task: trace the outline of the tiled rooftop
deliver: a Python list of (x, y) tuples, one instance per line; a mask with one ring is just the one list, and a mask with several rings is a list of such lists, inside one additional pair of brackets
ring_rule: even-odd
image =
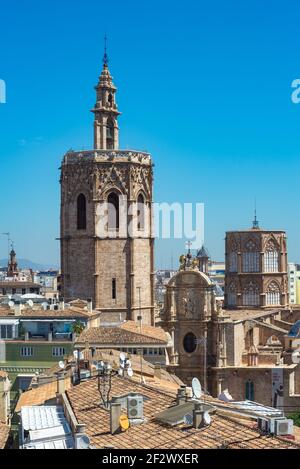
[(90, 344), (95, 343), (106, 345), (110, 345), (114, 347), (129, 345), (147, 344), (160, 345), (165, 345), (169, 342), (166, 334), (162, 329), (149, 326), (143, 326), (142, 331), (131, 321), (127, 322), (115, 327), (95, 327), (84, 330), (76, 342), (81, 343), (89, 342)]
[[(57, 387), (57, 382), (55, 379), (54, 381), (40, 386), (38, 388), (30, 389), (29, 391), (22, 393), (19, 399), (16, 407), (15, 412), (19, 412), (23, 406), (34, 406), (38, 405), (39, 406), (44, 404), (56, 397)], [(65, 390), (70, 389), (71, 385), (70, 377), (65, 380)]]
[(73, 307), (69, 308), (65, 308), (64, 310), (45, 310), (41, 308), (33, 308), (27, 307), (21, 310), (21, 315), (15, 315), (14, 310), (9, 308), (10, 307), (2, 306), (0, 308), (0, 317), (7, 317), (26, 318), (30, 317), (31, 318), (71, 318), (69, 317), (76, 318), (87, 318), (92, 314), (85, 311), (80, 308)]
[(177, 449), (181, 448), (200, 449), (205, 449), (225, 447), (233, 449), (242, 448), (252, 449), (299, 448), (296, 444), (278, 437), (262, 436), (256, 429), (238, 422), (234, 419), (217, 413), (212, 416), (212, 422), (210, 426), (200, 429), (195, 429), (189, 426), (180, 425), (176, 427), (166, 427), (154, 419), (156, 415), (175, 403), (174, 395), (115, 376), (112, 380), (112, 387), (111, 398), (134, 391), (149, 399), (144, 400), (144, 408), (145, 422), (141, 425), (132, 426), (127, 432), (114, 435), (110, 435), (109, 413), (99, 406), (100, 396), (97, 387), (97, 379), (92, 379), (68, 390), (67, 395), (78, 422), (86, 425), (86, 431), (91, 440), (91, 444), (98, 449), (111, 446), (117, 449), (147, 449), (154, 448)]

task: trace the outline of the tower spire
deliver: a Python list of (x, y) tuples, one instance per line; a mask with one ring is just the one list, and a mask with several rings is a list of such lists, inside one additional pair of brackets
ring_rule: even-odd
[(256, 198), (255, 201), (255, 205), (254, 216), (253, 225), (253, 229), (259, 229), (259, 221), (257, 219), (257, 213), (256, 202)]
[(109, 60), (107, 52), (107, 35), (105, 32), (104, 41), (104, 52), (103, 61), (104, 67), (108, 67)]

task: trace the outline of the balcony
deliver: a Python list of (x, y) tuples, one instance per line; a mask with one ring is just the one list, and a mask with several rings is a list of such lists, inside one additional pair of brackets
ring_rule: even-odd
[(72, 332), (67, 333), (57, 332), (50, 332), (47, 334), (37, 334), (39, 333), (34, 334), (29, 332), (25, 332), (25, 334), (24, 338), (25, 342), (72, 342), (75, 340), (75, 336)]

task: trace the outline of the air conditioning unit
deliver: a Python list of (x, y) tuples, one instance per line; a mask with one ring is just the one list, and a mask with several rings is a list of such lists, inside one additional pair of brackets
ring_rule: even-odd
[(84, 369), (80, 370), (80, 380), (83, 381), (88, 379), (89, 377), (90, 379), (91, 374), (89, 370), (82, 370)]
[(291, 419), (276, 419), (275, 424), (275, 435), (279, 436), (288, 435), (292, 435), (293, 433), (293, 420)]
[(143, 420), (143, 396), (139, 395), (132, 395), (127, 397), (127, 411), (128, 419), (131, 420)]
[(280, 417), (276, 418), (259, 418), (258, 421), (258, 429), (265, 433), (278, 435), (289, 435), (293, 434), (293, 420), (289, 419), (287, 419), (284, 417)]

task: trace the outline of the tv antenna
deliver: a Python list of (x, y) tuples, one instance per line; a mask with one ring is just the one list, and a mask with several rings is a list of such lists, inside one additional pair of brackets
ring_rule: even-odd
[(293, 363), (295, 364), (299, 364), (300, 362), (300, 349), (298, 349), (294, 351), (291, 356), (292, 360)]
[(190, 414), (186, 414), (183, 419), (185, 424), (189, 426), (193, 424), (193, 416)]
[(202, 394), (202, 389), (200, 381), (199, 382), (198, 378), (193, 378), (192, 383), (193, 398), (200, 399), (203, 393)]
[(126, 356), (123, 352), (121, 352), (119, 357), (120, 367), (118, 371), (119, 376), (124, 377), (124, 376), (126, 372), (128, 377), (132, 377), (133, 375), (132, 365), (131, 362)]
[(63, 361), (60, 361), (59, 363), (59, 367), (62, 371), (65, 367), (65, 365)]

